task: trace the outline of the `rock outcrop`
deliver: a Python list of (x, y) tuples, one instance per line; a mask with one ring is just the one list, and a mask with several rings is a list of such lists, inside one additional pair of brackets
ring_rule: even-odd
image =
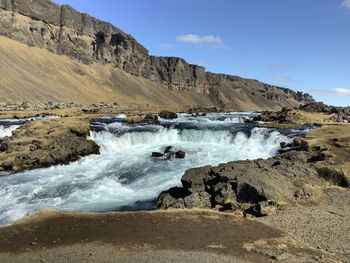
[(250, 103), (255, 104), (257, 108), (265, 106), (297, 106), (301, 103), (313, 102), (313, 98), (307, 94), (261, 83), (255, 80), (249, 80), (234, 76), (206, 72), (203, 67), (187, 63), (184, 59), (173, 57), (164, 57), (150, 56), (147, 49), (140, 44), (131, 36), (109, 23), (103, 22), (88, 15), (80, 13), (67, 5), (60, 6), (48, 0), (0, 0), (0, 34), (12, 39), (28, 45), (46, 49), (54, 53), (66, 55), (77, 60), (82, 63), (89, 64), (95, 62), (112, 64), (136, 77), (142, 77), (165, 85), (168, 89), (183, 92), (193, 92), (210, 97), (214, 105), (221, 107), (241, 108), (243, 102), (237, 101), (237, 94), (245, 93), (244, 98)]
[(78, 160), (80, 157), (92, 154), (99, 154), (99, 148), (96, 143), (87, 139), (90, 131), (89, 118), (71, 117), (73, 118), (54, 119), (50, 120), (30, 122), (20, 127), (11, 138), (6, 137), (0, 140), (0, 172), (16, 172), (28, 169), (32, 169), (50, 166), (60, 164), (67, 164), (70, 162)]
[(317, 184), (321, 181), (315, 168), (315, 162), (308, 162), (306, 156), (309, 154), (305, 151), (291, 151), (282, 155), (264, 160), (261, 159), (252, 161), (236, 161), (214, 167), (208, 166), (187, 170), (181, 179), (182, 187), (178, 187), (172, 188), (160, 194), (157, 201), (158, 207), (162, 209), (175, 208), (200, 208), (215, 209), (221, 211), (239, 211), (261, 216), (266, 215), (272, 210), (276, 209), (283, 204), (296, 201), (302, 194), (308, 183)]

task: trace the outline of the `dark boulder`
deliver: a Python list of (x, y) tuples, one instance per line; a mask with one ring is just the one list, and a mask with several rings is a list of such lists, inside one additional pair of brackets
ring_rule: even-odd
[(159, 158), (164, 156), (164, 154), (162, 153), (156, 152), (152, 152), (151, 156), (154, 157)]
[(214, 197), (213, 200), (217, 205), (225, 206), (229, 204), (236, 203), (236, 196), (231, 184), (229, 183), (220, 182), (217, 184), (211, 189), (212, 195)]
[(164, 153), (168, 153), (173, 151), (174, 147), (172, 146), (167, 146), (164, 151)]
[(184, 198), (190, 194), (187, 190), (181, 187), (173, 187), (166, 191), (161, 193), (158, 198), (157, 200), (157, 204), (158, 208), (164, 209), (173, 208), (185, 208), (184, 201), (183, 197)]
[(153, 124), (158, 124), (159, 122), (158, 116), (154, 115), (151, 115), (150, 114), (146, 115), (143, 119), (143, 122)]
[(187, 154), (183, 151), (179, 150), (180, 151), (176, 151), (175, 154), (175, 158), (180, 159), (184, 159), (186, 155)]
[(5, 162), (7, 163), (2, 163), (1, 167), (5, 170), (3, 171), (11, 171), (13, 170), (13, 166), (14, 166), (13, 162)]
[[(317, 181), (318, 175), (312, 164), (307, 162), (307, 152), (303, 151), (291, 151), (283, 155), (271, 158), (266, 160), (262, 159), (251, 161), (238, 161), (222, 164), (216, 167), (207, 166), (203, 167), (190, 169), (186, 171), (181, 180), (182, 184), (182, 190), (189, 194), (184, 197), (178, 197), (174, 199), (183, 199), (183, 202), (178, 200), (169, 206), (178, 206), (180, 201), (186, 208), (200, 207), (216, 209), (220, 211), (233, 211), (238, 210), (258, 216), (264, 216), (276, 210), (276, 205), (267, 200), (288, 200), (295, 201), (295, 194), (298, 188), (294, 183), (296, 179), (302, 181), (307, 179), (313, 182)], [(164, 206), (170, 205), (168, 201)]]
[(186, 154), (184, 151), (180, 150), (178, 150), (172, 146), (167, 146), (164, 151), (164, 153), (154, 152), (152, 153), (152, 157), (162, 158), (166, 160), (175, 159), (173, 158), (180, 159), (184, 159), (186, 155)]
[(203, 166), (205, 167), (195, 168), (187, 170), (181, 179), (182, 184), (184, 188), (191, 192), (196, 192), (205, 191), (206, 187), (205, 184), (205, 180), (211, 178), (210, 174), (211, 168), (211, 166)]
[(8, 150), (9, 146), (9, 142), (4, 140), (1, 140), (0, 143), (0, 152), (4, 152)]
[(258, 180), (255, 182), (249, 182), (243, 179), (246, 179), (244, 178), (239, 178), (244, 180), (241, 181), (243, 182), (239, 182), (237, 186), (237, 197), (240, 202), (255, 203), (257, 203), (261, 201), (265, 201), (267, 198), (266, 199), (264, 188), (259, 185)]
[(248, 213), (250, 212), (257, 217), (261, 217), (270, 215), (271, 214), (275, 211), (276, 211), (276, 202), (272, 201), (266, 202), (268, 201), (262, 201), (254, 205), (247, 211)]
[(176, 119), (178, 117), (176, 113), (168, 111), (161, 111), (158, 116), (161, 118), (166, 119)]
[(184, 198), (184, 203), (185, 207), (190, 209), (195, 208), (209, 209), (212, 208), (211, 202), (211, 198), (210, 194), (204, 191), (200, 191), (202, 192), (196, 192)]

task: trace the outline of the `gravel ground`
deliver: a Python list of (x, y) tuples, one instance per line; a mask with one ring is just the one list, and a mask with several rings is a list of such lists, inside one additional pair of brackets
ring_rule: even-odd
[(278, 228), (286, 231), (312, 246), (323, 250), (333, 254), (335, 257), (340, 259), (345, 262), (350, 262), (350, 190), (338, 188), (331, 188), (326, 191), (328, 196), (326, 203), (320, 204), (313, 206), (301, 206), (290, 208), (271, 216), (255, 219), (258, 221)]

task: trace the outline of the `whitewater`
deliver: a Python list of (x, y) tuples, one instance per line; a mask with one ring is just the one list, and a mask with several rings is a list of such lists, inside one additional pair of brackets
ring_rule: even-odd
[[(61, 165), (13, 174), (0, 176), (0, 225), (5, 226), (42, 208), (49, 208), (67, 211), (91, 211), (98, 212), (154, 209), (157, 196), (163, 191), (171, 187), (181, 185), (180, 179), (187, 169), (206, 165), (216, 165), (230, 161), (263, 158), (268, 158), (275, 155), (280, 147), (280, 143), (290, 141), (294, 136), (303, 131), (289, 130), (277, 130), (257, 128), (244, 122), (256, 114), (253, 113), (213, 113), (206, 116), (197, 117), (187, 114), (179, 114), (179, 118), (174, 120), (166, 120), (160, 119), (160, 125), (137, 124), (131, 125), (125, 123), (125, 115), (119, 115), (112, 118), (103, 118), (93, 121), (89, 138), (99, 144), (101, 154), (88, 156), (68, 165)], [(186, 152), (186, 159), (177, 159), (165, 160), (151, 157), (151, 153), (157, 151), (162, 152), (166, 146), (173, 146)], [(12, 129), (18, 128), (19, 124), (7, 126), (6, 135)]]

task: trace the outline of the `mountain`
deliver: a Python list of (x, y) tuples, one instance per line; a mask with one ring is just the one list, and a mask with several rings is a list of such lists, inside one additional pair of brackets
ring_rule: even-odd
[(295, 106), (314, 101), (310, 95), (236, 76), (206, 72), (204, 67), (190, 64), (183, 59), (175, 57), (164, 57), (150, 56), (148, 50), (131, 36), (109, 23), (104, 22), (85, 14), (80, 13), (67, 5), (58, 5), (48, 0), (0, 0), (0, 71), (1, 78), (0, 83), (0, 100), (8, 102), (28, 101), (41, 102), (50, 101), (92, 103), (101, 101), (143, 105), (172, 106), (196, 105), (215, 106), (240, 110), (277, 108), (285, 106)]

